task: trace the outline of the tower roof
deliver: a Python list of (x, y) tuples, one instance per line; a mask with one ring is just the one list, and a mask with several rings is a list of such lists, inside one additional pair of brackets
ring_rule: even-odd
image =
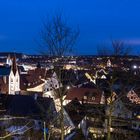
[(16, 56), (14, 56), (12, 60), (12, 67), (11, 68), (15, 76), (17, 69)]

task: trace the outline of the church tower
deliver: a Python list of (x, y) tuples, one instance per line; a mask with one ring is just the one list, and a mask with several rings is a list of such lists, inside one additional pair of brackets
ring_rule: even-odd
[(9, 94), (14, 94), (12, 95), (19, 94), (20, 88), (20, 78), (19, 74), (16, 60), (16, 56), (14, 56), (12, 60), (11, 71), (9, 77)]
[(112, 66), (111, 61), (109, 58), (107, 62), (107, 67), (111, 67)]

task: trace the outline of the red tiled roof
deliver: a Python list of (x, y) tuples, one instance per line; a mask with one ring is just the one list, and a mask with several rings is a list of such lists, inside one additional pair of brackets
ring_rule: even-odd
[[(99, 104), (100, 103), (102, 94), (101, 91), (95, 88), (73, 88), (69, 90), (66, 97), (66, 100), (72, 100), (76, 98), (80, 101), (85, 101), (83, 102), (87, 101), (87, 103)], [(86, 98), (88, 99), (84, 99), (84, 96), (88, 97)]]
[[(3, 77), (0, 77), (0, 92), (4, 93), (8, 93), (8, 83), (5, 83)], [(6, 80), (7, 81), (8, 81), (7, 77)]]

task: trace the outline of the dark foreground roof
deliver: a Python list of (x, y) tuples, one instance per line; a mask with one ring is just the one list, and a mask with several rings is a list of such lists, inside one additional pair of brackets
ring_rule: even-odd
[(11, 68), (10, 67), (0, 66), (0, 76), (6, 76), (10, 75)]
[[(52, 106), (53, 102), (53, 99), (51, 98), (42, 98), (40, 97), (35, 100), (35, 98), (31, 96), (25, 95), (12, 95), (0, 94), (0, 102), (1, 102), (4, 109), (6, 110), (4, 114), (5, 115), (17, 116), (26, 117), (37, 119), (44, 117), (47, 117), (47, 113), (46, 113), (50, 106)], [(42, 100), (42, 103), (40, 103), (40, 100)], [(43, 111), (46, 110), (46, 112)]]

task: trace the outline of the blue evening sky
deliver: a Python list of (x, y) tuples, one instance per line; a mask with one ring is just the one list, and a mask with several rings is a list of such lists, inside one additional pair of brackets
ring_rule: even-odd
[(140, 54), (140, 0), (0, 0), (0, 51), (11, 51), (15, 50), (17, 52), (33, 53), (37, 53), (38, 46), (35, 40), (38, 40), (40, 31), (42, 26), (42, 20), (46, 19), (48, 15), (50, 17), (60, 10), (65, 16), (68, 20), (71, 26), (74, 27), (79, 26), (80, 30), (80, 36), (76, 45), (76, 49), (75, 54), (96, 54), (96, 47), (100, 44), (104, 44), (104, 43), (108, 45), (112, 39), (120, 39), (125, 41), (129, 46), (133, 47), (133, 53)]

